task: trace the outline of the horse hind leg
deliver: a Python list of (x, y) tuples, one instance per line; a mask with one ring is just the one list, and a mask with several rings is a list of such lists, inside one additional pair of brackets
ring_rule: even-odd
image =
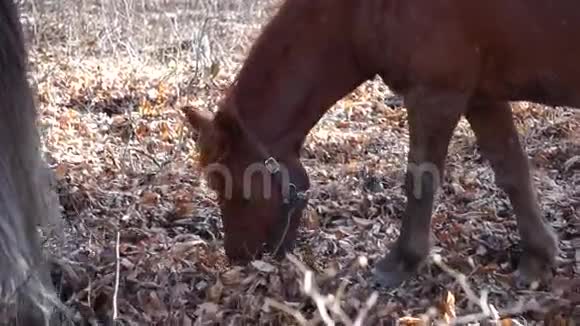
[(48, 272), (36, 252), (26, 252), (25, 249), (30, 243), (36, 243), (27, 237), (25, 239), (16, 239), (10, 242), (4, 237), (0, 255), (0, 262), (3, 266), (2, 276), (0, 276), (0, 314), (3, 320), (10, 320), (13, 325), (48, 325), (51, 305), (53, 305), (46, 299), (53, 294)]
[(471, 103), (466, 116), (475, 134), (482, 153), (490, 162), (495, 174), (496, 184), (506, 192), (514, 209), (523, 250), (516, 276), (519, 287), (533, 280), (543, 279), (546, 275), (547, 269), (554, 265), (557, 248), (557, 239), (554, 233), (544, 221), (537, 200), (535, 190), (531, 182), (529, 164), (518, 138), (518, 134), (513, 122), (511, 108), (507, 102), (497, 102), (481, 100), (476, 100)]
[(15, 200), (11, 200), (4, 187), (4, 191), (0, 197), (0, 266), (4, 266), (0, 275), (0, 319), (5, 321), (9, 320), (11, 325), (62, 325), (53, 318), (60, 316), (54, 312), (59, 312), (60, 303), (51, 280), (48, 263), (43, 256), (39, 239), (36, 228), (36, 219), (31, 215), (25, 215), (25, 210), (19, 209)]

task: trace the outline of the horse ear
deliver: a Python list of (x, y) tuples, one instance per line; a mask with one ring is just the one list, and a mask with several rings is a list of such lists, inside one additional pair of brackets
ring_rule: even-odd
[(219, 160), (226, 155), (229, 149), (229, 139), (226, 135), (226, 131), (224, 131), (219, 113), (213, 116), (209, 113), (205, 113), (190, 106), (181, 107), (181, 110), (185, 115), (188, 122), (191, 127), (197, 134), (194, 139), (201, 152), (200, 161), (201, 165), (204, 166), (211, 162), (214, 162)]
[(209, 114), (201, 112), (202, 111), (197, 110), (190, 106), (186, 106), (180, 109), (185, 115), (189, 123), (194, 130), (199, 133), (204, 133), (208, 131), (212, 127), (212, 123), (213, 119)]

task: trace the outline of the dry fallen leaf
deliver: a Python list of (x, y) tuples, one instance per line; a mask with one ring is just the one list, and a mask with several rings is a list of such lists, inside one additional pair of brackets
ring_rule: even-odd
[(142, 100), (139, 106), (139, 112), (142, 116), (146, 117), (147, 116), (152, 116), (156, 115), (155, 112), (154, 106), (151, 103), (151, 102), (145, 99), (143, 100)]
[(135, 129), (135, 135), (142, 139), (148, 136), (150, 132), (150, 128), (145, 122), (141, 121), (140, 121)]
[(212, 302), (206, 302), (199, 305), (197, 311), (196, 309), (195, 315), (199, 316), (199, 317), (207, 315), (211, 316), (216, 315), (219, 309), (218, 305)]
[(455, 298), (453, 294), (449, 291), (446, 291), (446, 293), (440, 305), (443, 315), (444, 320), (448, 323), (450, 323), (452, 319), (456, 318), (455, 303)]
[(67, 164), (63, 163), (60, 164), (58, 164), (54, 171), (54, 174), (57, 180), (59, 181), (65, 179), (69, 171)]
[(156, 206), (158, 203), (160, 198), (159, 194), (156, 193), (151, 191), (145, 191), (141, 196), (141, 204), (145, 206)]
[(426, 326), (426, 324), (422, 319), (413, 317), (400, 317), (398, 321), (398, 325), (405, 326)]
[(201, 245), (206, 245), (206, 242), (204, 240), (196, 239), (194, 240), (181, 242), (179, 243), (175, 243), (171, 249), (171, 253), (176, 257), (186, 257), (191, 253), (195, 251), (195, 248), (200, 246)]
[(191, 216), (195, 210), (196, 206), (193, 202), (179, 201), (175, 203), (175, 219), (183, 218), (184, 217)]
[(351, 216), (352, 220), (358, 225), (365, 227), (369, 226), (375, 223), (373, 220), (366, 219), (357, 217), (355, 216)]
[(144, 310), (150, 315), (154, 315), (158, 316), (166, 313), (167, 309), (164, 304), (155, 291), (142, 291), (141, 299)]
[(573, 168), (580, 168), (580, 155), (578, 155), (571, 158), (564, 163), (564, 167), (566, 171), (567, 171)]
[(508, 318), (507, 318), (500, 320), (500, 325), (503, 326), (509, 326), (513, 325), (512, 319)]
[(271, 273), (276, 271), (276, 267), (269, 263), (265, 262), (261, 260), (256, 260), (251, 262), (252, 266), (253, 266), (260, 271), (266, 273)]
[(168, 124), (164, 121), (163, 120), (160, 124), (159, 129), (160, 127), (161, 139), (164, 141), (171, 141), (172, 139), (171, 130)]
[(222, 274), (221, 278), (224, 284), (229, 286), (238, 284), (241, 282), (242, 278), (242, 273), (243, 268), (239, 266), (235, 266)]
[(207, 292), (207, 296), (210, 301), (214, 302), (218, 302), (220, 299), (223, 293), (224, 289), (222, 282), (218, 279), (215, 284), (210, 287)]

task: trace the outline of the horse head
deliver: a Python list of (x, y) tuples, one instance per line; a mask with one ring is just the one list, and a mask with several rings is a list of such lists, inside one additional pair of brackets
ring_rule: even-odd
[(190, 124), (198, 134), (197, 143), (200, 153), (200, 165), (211, 189), (217, 193), (221, 212), (225, 236), (224, 243), (226, 254), (233, 262), (241, 262), (260, 257), (263, 252), (271, 252), (279, 258), (294, 245), (301, 215), (306, 205), (306, 191), (309, 187), (309, 181), (305, 171), (297, 156), (289, 154), (284, 157), (275, 158), (273, 153), (252, 137), (242, 124), (226, 111), (220, 111), (213, 117), (188, 107), (184, 111)]

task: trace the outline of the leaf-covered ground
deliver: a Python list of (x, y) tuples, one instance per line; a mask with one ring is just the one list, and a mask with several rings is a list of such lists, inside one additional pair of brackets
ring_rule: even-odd
[[(369, 276), (370, 266), (388, 250), (388, 246), (397, 236), (405, 202), (402, 185), (409, 139), (404, 104), (378, 78), (364, 84), (332, 107), (310, 134), (303, 150), (303, 161), (311, 177), (313, 191), (293, 256), (299, 263), (286, 260), (280, 263), (265, 259), (246, 266), (230, 266), (223, 253), (220, 216), (213, 197), (196, 167), (197, 148), (178, 108), (186, 103), (211, 112), (234, 76), (260, 24), (241, 25), (232, 18), (222, 26), (231, 43), (225, 43), (224, 64), (211, 66), (206, 75), (194, 74), (200, 68), (189, 56), (176, 60), (138, 60), (133, 56), (111, 58), (105, 52), (76, 57), (65, 47), (31, 47), (31, 79), (37, 88), (46, 157), (54, 172), (63, 211), (64, 237), (47, 246), (56, 257), (54, 279), (62, 285), (60, 294), (80, 322), (110, 323), (114, 316), (121, 325), (294, 325), (309, 320), (324, 320), (316, 304), (328, 299), (337, 302), (329, 316), (338, 324), (353, 324), (362, 310), (365, 314), (364, 325), (390, 325), (398, 322), (419, 326), (422, 315), (430, 313), (443, 320), (482, 313), (480, 307), (472, 303), (456, 278), (431, 263), (419, 275), (396, 290), (388, 291), (373, 288)], [(561, 255), (556, 279), (551, 287), (515, 292), (509, 282), (520, 252), (515, 220), (506, 195), (495, 186), (493, 173), (477, 149), (473, 133), (464, 120), (457, 129), (450, 145), (445, 181), (435, 206), (433, 231), (437, 252), (448, 266), (465, 275), (469, 287), (478, 297), (487, 292), (487, 299), (498, 311), (514, 310), (503, 323), (528, 324), (579, 319), (580, 286), (580, 111), (525, 103), (513, 103), (516, 122), (533, 167), (534, 180), (545, 216), (560, 236)], [(321, 296), (303, 293), (312, 271)], [(545, 312), (522, 312), (522, 308), (544, 308)], [(369, 298), (372, 308), (364, 312)]]

